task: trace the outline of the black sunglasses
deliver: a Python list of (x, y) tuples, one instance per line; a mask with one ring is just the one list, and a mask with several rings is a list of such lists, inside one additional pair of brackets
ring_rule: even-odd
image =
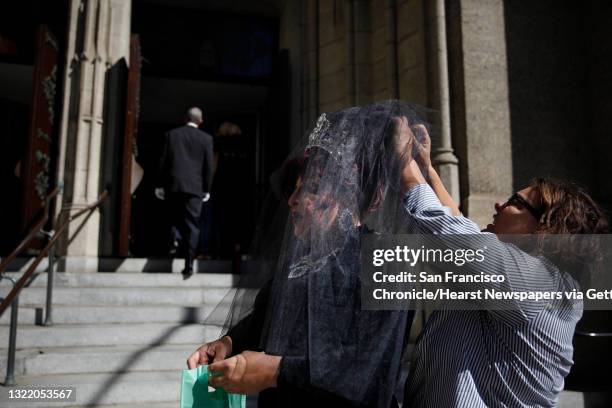
[(518, 205), (522, 206), (529, 211), (534, 218), (539, 221), (544, 213), (544, 208), (537, 209), (533, 207), (530, 203), (517, 193), (514, 193), (506, 202), (503, 206), (512, 205)]

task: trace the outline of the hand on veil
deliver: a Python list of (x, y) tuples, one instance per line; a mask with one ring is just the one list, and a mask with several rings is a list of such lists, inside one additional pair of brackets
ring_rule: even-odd
[(419, 136), (415, 146), (416, 152), (416, 160), (421, 169), (426, 171), (432, 166), (431, 159), (431, 139), (429, 135), (426, 127), (422, 124), (416, 124), (412, 129), (413, 133)]
[(396, 152), (400, 160), (406, 160), (406, 164), (412, 159), (412, 150), (415, 143), (415, 137), (409, 125), (407, 118), (403, 116), (399, 117), (397, 116), (392, 119), (394, 127), (395, 147)]
[(187, 365), (190, 370), (200, 365), (204, 365), (223, 360), (229, 355), (231, 354), (232, 346), (232, 342), (230, 336), (225, 336), (220, 339), (212, 342), (207, 343), (198, 348), (187, 360)]

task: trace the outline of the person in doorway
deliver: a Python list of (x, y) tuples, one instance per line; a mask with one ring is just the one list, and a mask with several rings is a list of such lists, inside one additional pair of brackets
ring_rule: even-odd
[[(214, 254), (221, 259), (232, 260), (239, 259), (241, 254), (246, 252), (250, 237), (250, 223), (249, 210), (243, 204), (252, 200), (252, 191), (254, 184), (249, 182), (249, 176), (245, 173), (250, 170), (249, 138), (237, 124), (226, 121), (219, 126), (215, 136), (215, 169), (216, 173), (212, 189), (214, 196), (211, 210), (213, 222), (212, 229), (212, 245)], [(227, 217), (227, 213), (233, 216)]]
[(170, 131), (166, 134), (160, 160), (157, 182), (156, 195), (159, 199), (166, 199), (170, 206), (172, 225), (172, 241), (175, 248), (180, 246), (185, 257), (184, 278), (190, 277), (193, 273), (193, 261), (199, 238), (199, 220), (203, 203), (209, 200), (213, 174), (213, 137), (197, 128), (203, 123), (203, 117), (201, 109), (192, 106), (187, 113), (187, 120), (185, 125)]

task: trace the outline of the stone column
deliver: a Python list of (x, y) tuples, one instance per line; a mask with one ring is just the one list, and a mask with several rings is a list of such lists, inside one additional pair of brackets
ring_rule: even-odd
[(347, 106), (354, 106), (356, 102), (356, 73), (355, 58), (356, 48), (355, 31), (354, 0), (344, 0), (344, 37), (346, 53), (346, 91), (345, 89)]
[(459, 162), (453, 151), (451, 135), (450, 94), (449, 83), (447, 49), (445, 0), (433, 0), (426, 3), (426, 11), (428, 40), (427, 44), (428, 52), (429, 88), (429, 98), (431, 107), (438, 111), (439, 116), (436, 125), (438, 137), (432, 140), (432, 160), (445, 186), (455, 202), (460, 203)]
[[(65, 189), (60, 198), (62, 219), (96, 201), (103, 187), (99, 186), (100, 172), (106, 71), (118, 60), (129, 55), (131, 0), (71, 0), (70, 9), (66, 71), (64, 81), (63, 108), (60, 139), (58, 179)], [(62, 252), (65, 256), (65, 270), (84, 272), (96, 271), (98, 267), (99, 225), (99, 212), (95, 211), (84, 226), (77, 231), (78, 221), (72, 224), (67, 235), (71, 240), (64, 240)]]
[(449, 44), (453, 107), (453, 132), (456, 138), (461, 171), (461, 185), (464, 212), (481, 226), (489, 222), (493, 213), (493, 202), (506, 197), (512, 190), (512, 158), (508, 84), (503, 0), (461, 0), (448, 2)]
[(293, 148), (300, 140), (306, 125), (302, 123), (304, 119), (303, 81), (305, 57), (304, 46), (305, 19), (302, 12), (304, 8), (302, 2), (305, 0), (297, 1), (293, 1), (285, 0), (282, 4), (280, 26), (279, 44), (280, 48), (289, 50), (291, 73), (291, 131), (289, 147)]
[(387, 82), (388, 94), (391, 99), (399, 99), (399, 78), (398, 65), (397, 42), (397, 4), (396, 0), (387, 0), (386, 4), (387, 26), (387, 56), (388, 60), (387, 65)]
[(305, 124), (307, 129), (314, 124), (319, 114), (320, 109), (319, 86), (319, 73), (320, 69), (319, 54), (320, 43), (319, 38), (319, 15), (320, 13), (319, 0), (304, 0), (305, 8), (304, 13), (306, 21), (305, 40), (305, 50), (306, 72), (304, 78), (304, 86), (307, 87), (306, 116)]
[(354, 69), (355, 87), (355, 105), (361, 105), (372, 102), (372, 81), (371, 77), (372, 63), (372, 48), (371, 7), (371, 0), (352, 0), (354, 4), (354, 44), (355, 50), (354, 61), (355, 65)]

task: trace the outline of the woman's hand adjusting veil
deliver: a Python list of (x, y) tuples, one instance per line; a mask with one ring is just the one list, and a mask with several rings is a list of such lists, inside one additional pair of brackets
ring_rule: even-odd
[[(428, 171), (432, 167), (431, 156), (431, 139), (428, 132), (426, 127), (422, 124), (416, 124), (412, 129), (413, 135), (415, 132), (418, 137), (415, 142), (416, 158), (417, 163), (424, 171)], [(421, 141), (419, 144), (419, 140)]]
[(280, 356), (268, 355), (262, 352), (244, 351), (244, 352), (225, 360), (213, 364), (209, 366), (209, 370), (212, 374), (209, 378), (209, 385), (216, 388), (221, 387), (227, 392), (243, 394), (254, 394), (267, 388), (276, 387), (281, 358)]
[(415, 142), (415, 138), (409, 126), (408, 119), (402, 116), (397, 116), (392, 118), (394, 128), (395, 148), (397, 154), (400, 160), (411, 160), (413, 147)]
[[(412, 186), (426, 182), (415, 160), (412, 159), (413, 149), (416, 143), (414, 134), (409, 125), (408, 119), (402, 116), (393, 118), (394, 125), (395, 147), (396, 153), (400, 162), (403, 167), (401, 179), (402, 181), (402, 191), (407, 192)], [(426, 149), (423, 154), (429, 155)], [(420, 148), (418, 146), (420, 155)]]
[(410, 185), (424, 183), (426, 178), (439, 199), (444, 206), (449, 208), (454, 216), (459, 216), (461, 213), (458, 206), (446, 189), (431, 161), (431, 139), (425, 124), (418, 124), (410, 128), (410, 130), (414, 137), (415, 163), (410, 163), (405, 170), (403, 175), (404, 182), (404, 191), (408, 190)]
[(199, 347), (187, 360), (187, 365), (190, 370), (200, 365), (204, 365), (223, 360), (231, 354), (232, 346), (232, 341), (229, 336), (225, 336), (220, 339), (205, 344)]

